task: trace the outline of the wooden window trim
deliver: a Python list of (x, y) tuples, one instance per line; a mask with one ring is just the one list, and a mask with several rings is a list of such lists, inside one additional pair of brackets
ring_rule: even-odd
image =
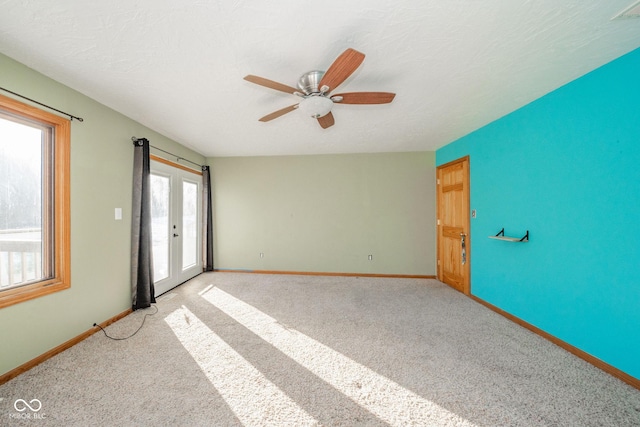
[(53, 277), (30, 284), (6, 290), (0, 292), (0, 308), (5, 307), (70, 288), (71, 281), (70, 242), (70, 121), (64, 118), (4, 96), (0, 95), (0, 109), (12, 114), (52, 126), (54, 130), (53, 153), (54, 157), (53, 166), (53, 207), (46, 210), (53, 213), (53, 256), (54, 262), (52, 276)]

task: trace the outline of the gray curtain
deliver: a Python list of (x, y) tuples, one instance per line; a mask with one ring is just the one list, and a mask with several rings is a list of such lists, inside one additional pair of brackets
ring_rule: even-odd
[(211, 186), (210, 171), (209, 166), (202, 166), (203, 178), (203, 193), (202, 197), (203, 203), (203, 221), (202, 225), (203, 235), (203, 267), (204, 271), (214, 271), (213, 252), (213, 224), (212, 217)]
[(133, 193), (132, 222), (131, 286), (132, 296), (132, 306), (133, 310), (150, 307), (151, 303), (155, 303), (155, 292), (153, 280), (153, 268), (151, 222), (151, 200), (150, 175), (149, 141), (145, 138), (133, 139), (134, 149)]

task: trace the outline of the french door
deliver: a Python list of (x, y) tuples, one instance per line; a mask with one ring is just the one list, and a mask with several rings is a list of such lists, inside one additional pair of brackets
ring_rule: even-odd
[(159, 295), (166, 292), (202, 272), (202, 235), (201, 224), (202, 190), (202, 177), (201, 173), (174, 166), (160, 159), (152, 159), (151, 164), (152, 232), (155, 294)]

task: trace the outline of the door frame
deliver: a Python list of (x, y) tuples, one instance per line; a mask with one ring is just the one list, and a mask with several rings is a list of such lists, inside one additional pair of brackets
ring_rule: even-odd
[[(157, 295), (167, 292), (203, 272), (202, 241), (203, 237), (202, 222), (202, 188), (203, 184), (202, 179), (202, 172), (154, 155), (150, 155), (150, 160), (157, 163), (159, 167), (154, 168), (151, 164), (152, 173), (157, 173), (161, 175), (167, 175), (170, 179), (172, 194), (175, 190), (175, 185), (184, 180), (186, 176), (200, 176), (189, 181), (197, 183), (198, 187), (198, 197), (197, 218), (196, 223), (198, 227), (198, 231), (196, 255), (196, 265), (183, 269), (179, 264), (178, 260), (182, 260), (183, 242), (182, 230), (179, 231), (181, 237), (180, 240), (170, 244), (169, 253), (169, 267), (170, 273), (168, 277), (159, 281), (156, 285), (156, 291)], [(178, 204), (170, 206), (170, 218), (175, 223), (177, 211), (182, 208), (182, 190), (180, 190), (180, 197), (174, 201)], [(167, 167), (175, 171), (170, 172), (163, 169)], [(180, 251), (180, 257), (176, 258), (178, 255), (174, 250)]]
[(440, 220), (443, 201), (442, 194), (442, 187), (440, 183), (440, 176), (441, 170), (453, 165), (460, 163), (466, 164), (466, 168), (463, 167), (464, 174), (463, 179), (463, 195), (465, 192), (467, 197), (463, 196), (463, 203), (461, 215), (463, 216), (463, 221), (466, 232), (465, 251), (466, 249), (466, 262), (463, 269), (463, 276), (464, 282), (462, 292), (466, 295), (471, 295), (471, 244), (472, 238), (471, 234), (470, 221), (471, 214), (470, 209), (470, 156), (467, 155), (436, 167), (436, 226), (437, 234), (436, 238), (437, 254), (437, 279), (443, 282), (443, 275), (441, 259), (442, 259), (442, 245), (441, 238), (443, 225)]

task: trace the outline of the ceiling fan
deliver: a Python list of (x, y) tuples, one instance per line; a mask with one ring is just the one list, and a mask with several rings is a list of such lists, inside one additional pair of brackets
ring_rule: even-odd
[(307, 72), (301, 76), (297, 84), (298, 88), (291, 87), (259, 76), (248, 75), (243, 78), (253, 83), (280, 91), (293, 94), (302, 98), (301, 102), (276, 111), (259, 119), (259, 121), (266, 122), (277, 118), (298, 108), (310, 116), (318, 120), (321, 127), (326, 129), (335, 123), (331, 110), (334, 103), (349, 104), (381, 104), (390, 103), (395, 97), (395, 93), (383, 92), (354, 92), (331, 95), (329, 94), (342, 83), (358, 68), (365, 58), (364, 54), (353, 49), (349, 48), (342, 53), (331, 65), (326, 72), (316, 70)]

